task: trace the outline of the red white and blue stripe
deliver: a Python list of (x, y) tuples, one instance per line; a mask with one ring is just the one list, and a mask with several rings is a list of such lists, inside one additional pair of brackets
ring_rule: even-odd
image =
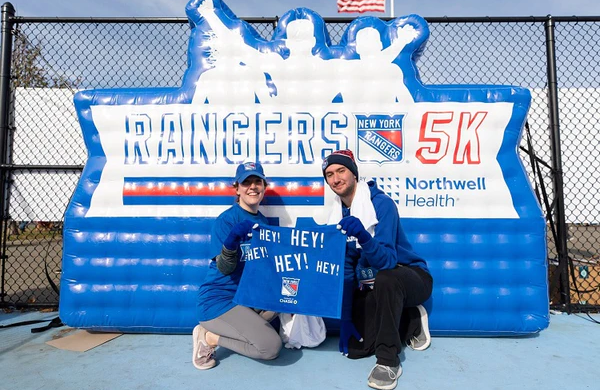
[[(182, 205), (212, 205), (219, 206), (231, 205), (235, 199), (235, 191), (232, 185), (232, 177), (125, 177), (123, 191), (123, 205)], [(324, 206), (324, 179), (320, 177), (292, 178), (277, 177), (270, 177), (262, 204), (266, 206)]]

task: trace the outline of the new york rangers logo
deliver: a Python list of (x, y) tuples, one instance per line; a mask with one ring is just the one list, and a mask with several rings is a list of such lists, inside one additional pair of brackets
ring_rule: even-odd
[(282, 285), (281, 294), (285, 296), (297, 296), (298, 291), (298, 287), (300, 279), (296, 278), (282, 277)]
[(400, 162), (403, 158), (403, 123), (405, 114), (384, 115), (386, 114), (367, 115), (355, 114), (357, 129), (357, 159), (362, 162), (374, 162), (380, 164), (387, 162)]
[(244, 169), (247, 171), (252, 170), (256, 170), (256, 164), (253, 162), (246, 162), (248, 163), (244, 163)]
[(241, 243), (240, 246), (240, 250), (241, 252), (240, 257), (240, 261), (246, 261), (248, 252), (250, 252), (251, 248), (251, 244), (248, 242), (246, 243)]

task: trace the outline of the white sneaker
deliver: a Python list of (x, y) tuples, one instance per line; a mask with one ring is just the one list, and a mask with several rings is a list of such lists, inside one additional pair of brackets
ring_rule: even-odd
[(384, 365), (376, 364), (371, 371), (368, 378), (368, 386), (377, 389), (389, 390), (394, 389), (397, 385), (397, 379), (402, 373), (402, 369), (401, 365), (394, 367), (389, 367)]
[(201, 325), (197, 325), (193, 331), (193, 358), (192, 360), (195, 367), (200, 370), (204, 370), (212, 368), (216, 365), (216, 361), (214, 358), (214, 348), (208, 345), (205, 340), (206, 333), (207, 331)]
[(409, 340), (408, 344), (413, 350), (420, 351), (427, 349), (431, 343), (431, 338), (429, 330), (428, 321), (428, 314), (426, 310), (422, 305), (418, 305), (417, 308), (420, 314), (421, 326)]

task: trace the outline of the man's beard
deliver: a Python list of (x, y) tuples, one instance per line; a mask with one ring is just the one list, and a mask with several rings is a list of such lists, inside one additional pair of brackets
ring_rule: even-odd
[(349, 196), (353, 194), (356, 186), (356, 182), (350, 184), (340, 193), (335, 192), (340, 198), (344, 198)]

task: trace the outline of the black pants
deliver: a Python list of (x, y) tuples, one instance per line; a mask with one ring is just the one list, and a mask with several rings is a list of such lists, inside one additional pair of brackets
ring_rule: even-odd
[(349, 344), (349, 358), (356, 359), (376, 354), (377, 364), (396, 367), (400, 364), (399, 355), (402, 346), (420, 327), (420, 316), (416, 306), (426, 301), (430, 296), (432, 292), (433, 279), (429, 273), (417, 267), (398, 266), (394, 269), (379, 271), (376, 276), (374, 289), (357, 290), (354, 294), (352, 317), (353, 323), (363, 338), (363, 343), (351, 337)]

